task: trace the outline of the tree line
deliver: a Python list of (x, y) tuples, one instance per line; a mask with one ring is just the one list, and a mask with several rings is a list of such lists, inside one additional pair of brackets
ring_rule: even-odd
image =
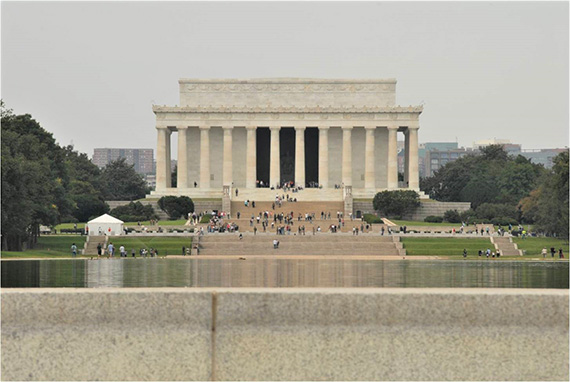
[(559, 154), (553, 159), (553, 169), (547, 169), (542, 165), (533, 163), (521, 155), (513, 156), (508, 154), (501, 145), (493, 145), (481, 149), (480, 153), (467, 155), (443, 166), (432, 176), (420, 180), (420, 189), (427, 193), (431, 199), (449, 202), (471, 202), (471, 209), (461, 214), (462, 220), (512, 221), (527, 224), (534, 224), (535, 231), (568, 239), (569, 193), (568, 179), (569, 159), (568, 150)]
[(80, 153), (71, 146), (60, 146), (52, 135), (28, 114), (16, 115), (0, 101), (2, 144), (2, 192), (1, 206), (2, 210), (2, 250), (19, 251), (25, 246), (33, 247), (37, 240), (40, 225), (52, 226), (64, 222), (84, 222), (110, 210), (104, 200), (135, 200), (146, 196), (148, 190), (142, 176), (136, 173), (132, 165), (128, 165), (124, 158), (114, 162), (101, 169), (91, 162), (85, 153)]

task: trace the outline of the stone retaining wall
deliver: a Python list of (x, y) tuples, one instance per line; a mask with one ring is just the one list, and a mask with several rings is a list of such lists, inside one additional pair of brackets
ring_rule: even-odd
[[(439, 216), (443, 217), (444, 213), (448, 210), (456, 210), (460, 213), (469, 209), (470, 209), (470, 202), (442, 202), (430, 200), (428, 201), (420, 200), (420, 206), (411, 214), (403, 216), (403, 220), (410, 220), (423, 221), (428, 216)], [(375, 214), (373, 206), (372, 200), (355, 199), (353, 205), (355, 215), (360, 210), (363, 214), (368, 213)]]
[(202, 289), (166, 288), (146, 289), (2, 289), (2, 380), (568, 380), (568, 290), (496, 289)]

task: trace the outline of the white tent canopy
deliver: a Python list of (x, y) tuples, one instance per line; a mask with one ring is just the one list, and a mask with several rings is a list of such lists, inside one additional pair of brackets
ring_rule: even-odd
[(118, 219), (107, 214), (104, 214), (92, 220), (87, 223), (88, 235), (119, 235), (123, 233), (123, 224), (124, 222)]

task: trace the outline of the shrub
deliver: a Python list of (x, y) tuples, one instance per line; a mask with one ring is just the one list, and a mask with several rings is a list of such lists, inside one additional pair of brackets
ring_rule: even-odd
[(399, 190), (397, 191), (384, 191), (376, 194), (373, 200), (373, 206), (376, 211), (380, 211), (388, 216), (401, 216), (414, 210), (420, 205), (418, 193), (412, 190)]
[(494, 218), (501, 217), (508, 217), (516, 220), (518, 213), (516, 207), (506, 204), (482, 203), (475, 211), (478, 219), (485, 219), (489, 221)]
[(381, 218), (373, 214), (364, 214), (363, 218), (364, 220), (365, 221), (370, 224), (383, 224), (383, 222)]
[(175, 220), (181, 217), (186, 218), (188, 214), (194, 212), (194, 203), (189, 197), (185, 196), (175, 197), (177, 196), (164, 196), (159, 199), (158, 204), (161, 209), (166, 212), (171, 220)]
[(212, 217), (212, 215), (210, 214), (205, 214), (205, 216), (204, 214), (200, 220), (200, 223), (209, 223)]
[(460, 214), (461, 221), (468, 223), (473, 223), (476, 219), (477, 216), (475, 210), (474, 211), (471, 207), (469, 210), (463, 211)]
[(142, 221), (154, 219), (159, 219), (151, 205), (144, 205), (140, 202), (131, 202), (127, 205), (121, 206), (114, 208), (116, 209), (111, 210), (110, 215), (115, 217), (125, 222)]
[(443, 218), (446, 222), (453, 223), (459, 223), (462, 221), (459, 212), (456, 210), (447, 210), (444, 214)]
[(518, 223), (516, 220), (509, 217), (498, 217), (491, 219), (490, 223), (491, 222), (494, 225), (504, 226), (508, 226), (509, 224), (513, 225), (517, 225)]
[(439, 216), (428, 216), (423, 220), (426, 222), (436, 223), (440, 223), (443, 222), (443, 217)]

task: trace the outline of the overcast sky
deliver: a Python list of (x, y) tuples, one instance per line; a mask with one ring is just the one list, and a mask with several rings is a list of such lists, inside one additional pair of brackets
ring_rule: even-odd
[(246, 78), (269, 77), (366, 78), (397, 78), (397, 105), (425, 105), (420, 120), (419, 142), (459, 140), (460, 146), (471, 146), (474, 140), (493, 138), (506, 139), (523, 144), (523, 149), (563, 147), (568, 145), (569, 113), (569, 7), (567, 2), (445, 2), (352, 3), (342, 2), (267, 3), (133, 2), (120, 3), (106, 2), (1, 2), (2, 98), (17, 113), (29, 113), (62, 144), (74, 143), (75, 147), (91, 156), (95, 147), (156, 148), (155, 120), (151, 104), (179, 105), (178, 78)]

